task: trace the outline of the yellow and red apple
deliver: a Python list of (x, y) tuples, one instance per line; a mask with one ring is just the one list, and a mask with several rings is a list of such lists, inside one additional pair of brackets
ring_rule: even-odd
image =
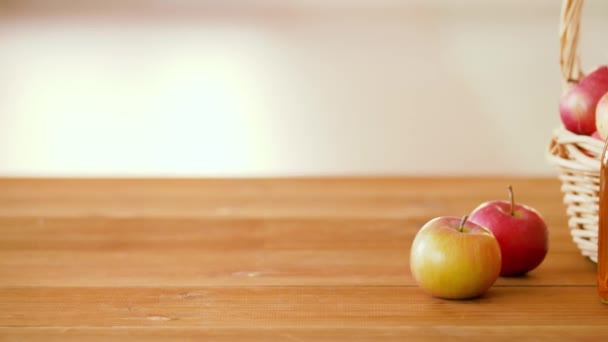
[(433, 219), (428, 222), (417, 232), (412, 245), (410, 259), (410, 266), (411, 272), (417, 284), (433, 296), (448, 299), (464, 299), (477, 297), (485, 293), (495, 282), (499, 275), (501, 264), (501, 257), (500, 248), (493, 234), (487, 229), (464, 218), (445, 216)]
[(597, 133), (600, 140), (606, 140), (608, 137), (608, 92), (606, 92), (600, 99), (597, 104), (596, 109), (596, 121)]

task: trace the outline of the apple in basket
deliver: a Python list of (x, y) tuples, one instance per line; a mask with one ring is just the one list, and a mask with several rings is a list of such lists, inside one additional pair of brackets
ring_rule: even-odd
[[(602, 141), (605, 139), (603, 139), (598, 131), (596, 131), (590, 136), (598, 140)], [(596, 115), (597, 117), (597, 112)], [(608, 117), (607, 118), (608, 120)], [(608, 125), (608, 122), (607, 123)]]
[(500, 246), (502, 258), (500, 276), (510, 276), (524, 274), (534, 269), (542, 263), (548, 251), (549, 243), (547, 226), (540, 214), (534, 209), (526, 205), (515, 203), (512, 187), (509, 187), (510, 201), (489, 201), (478, 206), (470, 215), (470, 220), (492, 231)]
[(596, 107), (596, 120), (597, 132), (601, 140), (606, 140), (608, 137), (608, 91), (600, 99)]
[(501, 264), (500, 248), (494, 236), (489, 230), (463, 218), (445, 216), (435, 218), (426, 223), (417, 233), (412, 244), (410, 259), (410, 269), (413, 276), (418, 285), (433, 296), (448, 299), (465, 299), (479, 296), (486, 292), (495, 282), (499, 275)]
[(574, 133), (584, 135), (591, 135), (596, 129), (596, 107), (600, 99), (608, 90), (608, 66), (601, 66), (583, 78), (562, 95), (559, 105), (560, 117), (562, 122), (566, 129)]

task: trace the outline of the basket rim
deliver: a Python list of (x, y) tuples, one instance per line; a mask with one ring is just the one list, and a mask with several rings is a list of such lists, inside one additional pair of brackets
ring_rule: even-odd
[(599, 175), (601, 158), (604, 150), (604, 143), (598, 139), (590, 136), (583, 135), (579, 135), (569, 131), (562, 126), (554, 130), (547, 151), (547, 159), (554, 165), (566, 170), (577, 172), (585, 172)]

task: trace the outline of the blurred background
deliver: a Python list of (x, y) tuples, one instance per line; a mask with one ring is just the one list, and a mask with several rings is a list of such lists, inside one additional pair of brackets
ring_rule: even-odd
[[(0, 0), (0, 176), (223, 177), (370, 175), (554, 175), (545, 155), (552, 130), (560, 124), (556, 105), (561, 91), (558, 51), (558, 28), (561, 0), (374, 1), (268, 0), (197, 1), (193, 0), (80, 1)], [(580, 48), (584, 70), (608, 62), (606, 1), (590, 0), (584, 4)]]

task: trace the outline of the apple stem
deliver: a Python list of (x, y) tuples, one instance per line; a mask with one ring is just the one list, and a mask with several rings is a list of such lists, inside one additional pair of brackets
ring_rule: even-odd
[(510, 206), (510, 214), (511, 216), (515, 216), (515, 205), (514, 194), (513, 189), (511, 185), (509, 185), (508, 190), (509, 190)]
[(464, 228), (464, 226), (468, 218), (468, 216), (466, 215), (464, 216), (463, 216), (459, 226), (459, 232), (463, 232)]

